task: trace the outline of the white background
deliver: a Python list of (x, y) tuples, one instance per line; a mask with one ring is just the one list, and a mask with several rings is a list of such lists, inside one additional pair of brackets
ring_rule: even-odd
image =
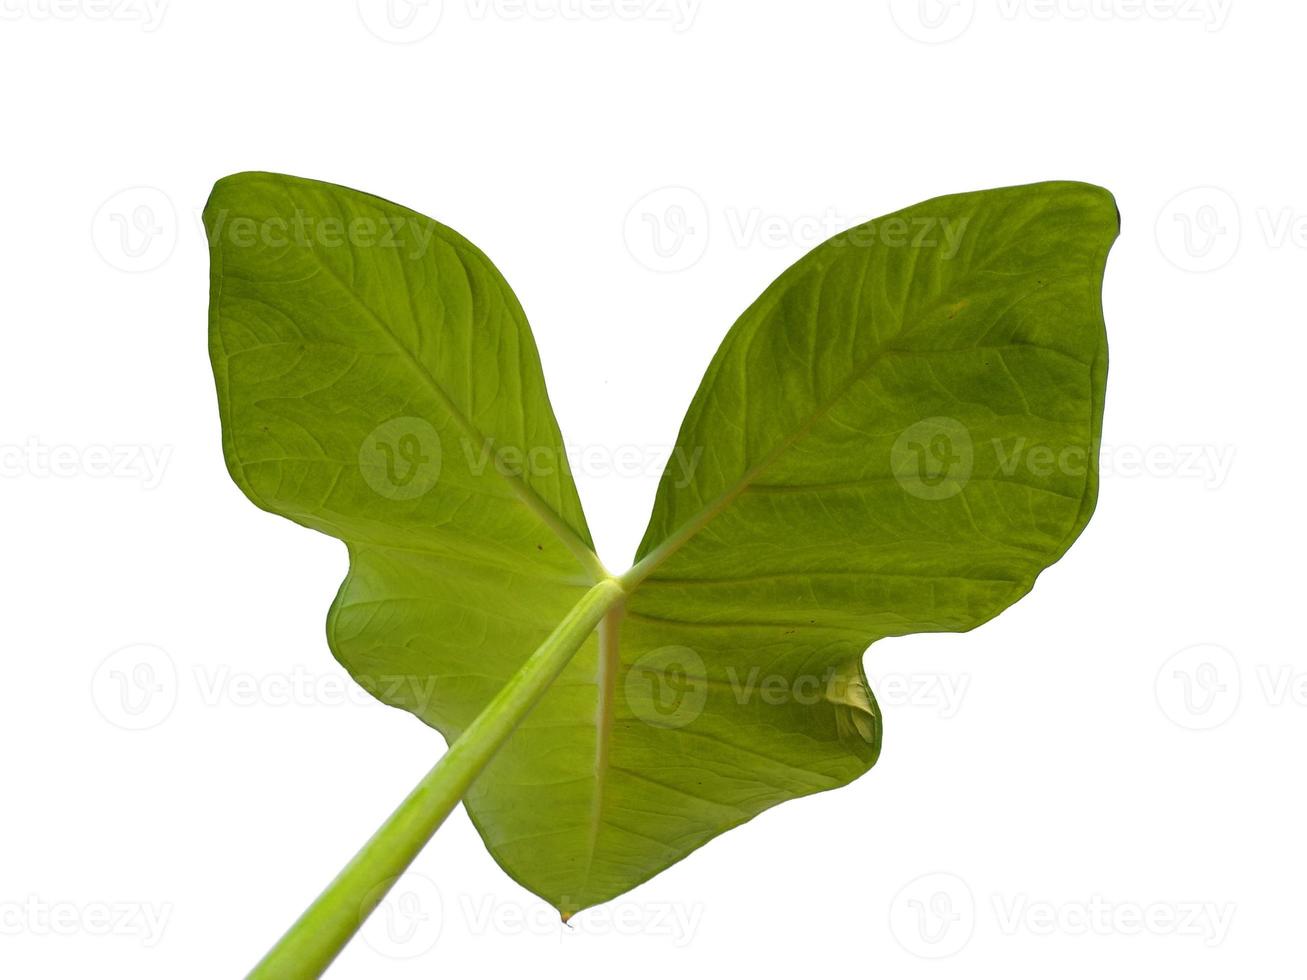
[(1083, 538), (1022, 603), (974, 633), (886, 640), (866, 660), (886, 716), (883, 760), (853, 787), (780, 806), (568, 928), (496, 868), (460, 809), (421, 856), (398, 901), (337, 961), (332, 977), (514, 976), (1039, 977), (1285, 975), (1300, 968), (1306, 863), (1301, 770), (1307, 699), (1301, 609), (1303, 278), (1307, 217), (1301, 94), (1303, 5), (1235, 0), (1022, 0), (882, 3), (695, 0), (446, 0), (413, 9), (368, 2), (0, 0), (0, 75), (4, 88), (0, 245), (0, 607), (4, 620), (0, 705), (0, 976), (15, 977), (235, 978), (247, 970), (443, 750), (434, 731), (357, 693), (325, 648), (324, 613), (347, 564), (342, 545), (254, 509), (226, 477), (206, 345), (207, 260), (197, 215), (215, 178), (245, 168), (283, 171), (363, 188), (437, 217), (478, 242), (511, 281), (533, 322), (556, 410), (569, 445), (592, 450), (577, 479), (604, 561), (623, 569), (645, 525), (662, 452), (725, 329), (770, 279), (831, 231), (937, 194), (1051, 178), (1089, 179), (1116, 193), (1125, 225), (1109, 264), (1105, 299), (1112, 357), (1101, 502)]

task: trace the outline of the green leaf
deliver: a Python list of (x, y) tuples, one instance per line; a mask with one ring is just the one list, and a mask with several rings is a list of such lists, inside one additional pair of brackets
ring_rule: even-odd
[[(853, 229), (818, 247), (779, 278), (735, 324), (711, 364), (680, 431), (680, 457), (701, 460), (691, 482), (668, 470), (634, 568), (618, 578), (601, 623), (472, 785), (464, 804), (491, 852), (509, 874), (568, 914), (623, 893), (717, 835), (780, 802), (847, 783), (872, 766), (880, 749), (881, 719), (861, 667), (861, 653), (883, 636), (972, 629), (1018, 599), (1079, 534), (1093, 508), (1107, 356), (1100, 301), (1103, 264), (1119, 223), (1111, 195), (1087, 184), (1049, 183), (940, 198)], [(398, 205), (332, 185), (269, 174), (242, 174), (219, 181), (204, 215), (213, 251), (211, 333), (228, 465), (235, 480), (257, 505), (346, 541), (352, 562), (327, 624), (333, 653), (372, 692), (456, 739), (593, 584), (608, 580), (593, 551), (526, 321), (509, 288), (483, 254), (451, 230)]]

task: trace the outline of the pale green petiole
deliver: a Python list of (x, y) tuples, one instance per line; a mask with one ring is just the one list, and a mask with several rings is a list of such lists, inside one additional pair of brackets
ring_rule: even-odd
[(610, 608), (626, 595), (616, 580), (607, 577), (592, 587), (506, 684), (357, 854), (249, 974), (250, 980), (306, 980), (322, 974), (426, 844), (510, 734), (557, 677)]

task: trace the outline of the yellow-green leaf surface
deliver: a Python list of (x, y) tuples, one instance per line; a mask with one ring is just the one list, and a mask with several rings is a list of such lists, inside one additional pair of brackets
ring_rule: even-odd
[[(880, 749), (880, 716), (862, 671), (861, 653), (877, 639), (919, 631), (967, 631), (1011, 605), (1076, 538), (1093, 508), (1107, 356), (1100, 299), (1103, 264), (1119, 223), (1111, 195), (1087, 184), (1050, 183), (939, 198), (851, 230), (816, 248), (763, 293), (726, 336), (684, 420), (677, 446), (699, 464), (690, 483), (666, 473), (634, 568), (618, 577), (625, 593), (473, 785), (464, 802), (492, 854), (511, 876), (568, 914), (623, 893), (717, 835), (779, 802), (845, 784), (872, 766)], [(449, 229), (399, 205), (332, 185), (265, 173), (220, 180), (204, 213), (213, 255), (211, 338), (229, 470), (257, 505), (346, 541), (352, 565), (328, 619), (330, 647), (361, 684), (455, 739), (603, 571), (595, 558), (525, 317), (502, 277), (477, 249)]]

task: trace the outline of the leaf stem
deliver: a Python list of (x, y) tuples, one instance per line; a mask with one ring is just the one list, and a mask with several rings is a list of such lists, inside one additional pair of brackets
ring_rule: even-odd
[(592, 587), (482, 711), (358, 853), (249, 974), (246, 980), (308, 980), (319, 978), (443, 822), (506, 739), (568, 663), (607, 612), (626, 595), (616, 580), (607, 578)]

